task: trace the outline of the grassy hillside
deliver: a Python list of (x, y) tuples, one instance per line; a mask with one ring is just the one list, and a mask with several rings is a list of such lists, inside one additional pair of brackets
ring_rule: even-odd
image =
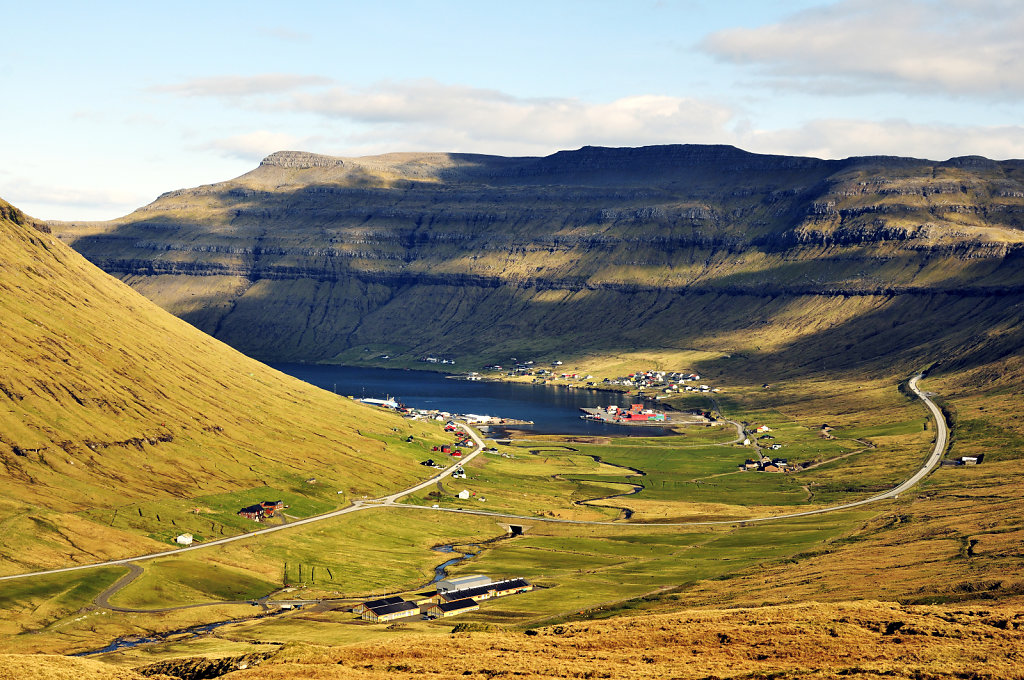
[[(443, 636), (406, 636), (396, 633), (385, 640), (344, 646), (292, 645), (279, 651), (261, 651), (214, 660), (201, 657), (148, 664), (137, 670), (150, 677), (162, 672), (175, 677), (221, 677), (232, 680), (271, 680), (304, 677), (332, 680), (439, 677), (624, 678), (836, 678), (1019, 678), (1020, 628), (1024, 621), (1017, 610), (1004, 607), (968, 608), (897, 605), (870, 601), (835, 605), (810, 603), (752, 609), (711, 610), (556, 625), (522, 632), (460, 632)], [(0, 677), (48, 679), (70, 676), (98, 680), (126, 680), (144, 675), (91, 661), (55, 657), (0, 655)], [(4, 675), (4, 667), (24, 669), (24, 675)]]
[(427, 442), (405, 443), (408, 433), (429, 438), (434, 432), (312, 387), (265, 367), (180, 321), (92, 265), (16, 209), (0, 201), (0, 469), (0, 523), (7, 538), (0, 547), (0, 574), (119, 557), (166, 547), (175, 534), (188, 530), (205, 539), (246, 531), (233, 512), (240, 506), (269, 497), (285, 499), (299, 517), (337, 507), (355, 496), (378, 493), (418, 477), (423, 469), (414, 464)]

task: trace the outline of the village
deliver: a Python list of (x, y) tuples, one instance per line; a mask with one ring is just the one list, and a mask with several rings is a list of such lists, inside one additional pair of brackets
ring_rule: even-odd
[[(510, 365), (488, 364), (481, 369), (489, 374), (474, 371), (448, 376), (454, 379), (473, 381), (499, 381), (503, 379), (531, 377), (535, 383), (546, 384), (553, 382), (563, 382), (570, 388), (580, 387), (597, 389), (622, 388), (657, 391), (666, 394), (693, 392), (702, 393), (712, 392), (716, 393), (721, 390), (706, 384), (698, 384), (702, 376), (693, 372), (654, 370), (642, 370), (622, 376), (599, 379), (583, 370), (567, 371), (561, 369), (565, 362), (559, 360), (550, 361), (549, 368), (539, 366), (534, 360), (522, 360), (512, 357)], [(444, 365), (455, 365), (455, 359), (428, 355), (420, 358), (420, 362)]]
[(739, 471), (744, 472), (750, 470), (762, 472), (779, 473), (789, 472), (791, 468), (787, 458), (771, 457), (762, 452), (762, 448), (776, 451), (782, 449), (782, 445), (776, 442), (774, 435), (770, 434), (773, 430), (767, 425), (761, 425), (753, 431), (758, 435), (755, 442), (748, 437), (741, 442), (743, 446), (754, 446), (757, 453), (757, 459), (747, 458), (744, 462), (739, 464)]

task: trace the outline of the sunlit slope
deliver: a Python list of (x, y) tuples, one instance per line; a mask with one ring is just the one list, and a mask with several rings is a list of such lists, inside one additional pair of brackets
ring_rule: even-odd
[(336, 504), (351, 494), (375, 493), (412, 479), (421, 468), (411, 464), (415, 451), (403, 439), (415, 429), (398, 419), (306, 385), (255, 362), (174, 317), (92, 265), (8, 204), (0, 202), (0, 457), (0, 522), (7, 537), (0, 548), (0, 573), (22, 571), (26, 565), (53, 565), (137, 552), (157, 544), (111, 519), (97, 524), (85, 518), (100, 509), (164, 498), (194, 498), (267, 485), (269, 494), (282, 491), (322, 497), (321, 503)]
[[(1024, 164), (971, 157), (943, 161), (880, 157), (837, 160), (757, 155), (730, 147), (682, 145), (633, 149), (586, 148), (538, 159), (426, 153), (343, 159), (288, 151), (270, 156), (257, 169), (235, 180), (166, 194), (133, 214), (109, 223), (55, 224), (54, 230), (90, 259), (179, 316), (255, 357), (353, 362), (384, 352), (401, 361), (433, 352), (486, 362), (529, 353), (536, 356), (695, 348), (797, 359), (831, 367), (862, 366), (865, 357), (903, 372), (938, 351), (949, 356), (987, 327), (1018, 324), (1016, 306), (1024, 288), (1019, 264), (1024, 250)], [(978, 345), (984, 360), (999, 352), (1000, 338), (986, 337)]]
[[(239, 669), (221, 677), (231, 680), (287, 680), (304, 677), (325, 680), (491, 677), (648, 679), (846, 678), (1021, 678), (1018, 658), (1022, 650), (1020, 627), (1024, 620), (1016, 609), (998, 606), (981, 608), (911, 607), (869, 601), (856, 603), (824, 604), (809, 603), (752, 609), (695, 611), (553, 625), (527, 631), (463, 632), (447, 635), (390, 635), (384, 640), (334, 647), (323, 644), (296, 644), (213, 661), (206, 658), (170, 659), (137, 667), (135, 671), (97, 662), (40, 655), (0, 655), (0, 678), (32, 678), (40, 680), (73, 676), (98, 680), (124, 680), (164, 673), (172, 677), (201, 677), (187, 673), (206, 668), (214, 673)], [(23, 668), (31, 674), (13, 674), (15, 668)]]

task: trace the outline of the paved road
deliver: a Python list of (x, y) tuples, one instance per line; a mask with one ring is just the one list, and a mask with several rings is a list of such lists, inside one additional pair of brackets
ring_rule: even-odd
[[(939, 465), (948, 442), (948, 427), (940, 410), (931, 399), (918, 388), (918, 382), (924, 376), (920, 374), (909, 380), (909, 387), (926, 405), (931, 412), (936, 422), (936, 437), (933, 449), (921, 468), (911, 477), (896, 487), (873, 497), (840, 505), (793, 513), (763, 517), (739, 519), (680, 522), (657, 522), (627, 523), (621, 522), (573, 520), (508, 514), (474, 510), (464, 510), (445, 508), (433, 508), (437, 511), (486, 516), (524, 521), (592, 525), (623, 526), (681, 526), (733, 525), (743, 523), (766, 522), (821, 514), (854, 508), (894, 498), (913, 487)], [(395, 507), (426, 509), (430, 508), (404, 504)]]
[(747, 437), (742, 424), (736, 421), (727, 420), (725, 422), (736, 428), (737, 434), (737, 438), (731, 441), (722, 443), (721, 446), (727, 446), (737, 444), (741, 444)]
[[(225, 544), (321, 521), (375, 507), (395, 505), (395, 501), (430, 486), (452, 474), (458, 465), (452, 465), (423, 482), (405, 490), (381, 498), (368, 500), (355, 500), (352, 505), (338, 510), (307, 518), (294, 520), (282, 525), (260, 529), (236, 536), (199, 543), (192, 546), (132, 557), (102, 562), (20, 574), (0, 576), (0, 581), (37, 576), (70, 572), (109, 566), (130, 565), (135, 562), (185, 553)], [(460, 459), (460, 464), (465, 464), (483, 452), (484, 444), (483, 439), (471, 428), (460, 424), (460, 428), (474, 441), (475, 449)], [(134, 577), (120, 586), (127, 585)]]
[[(129, 565), (134, 562), (190, 552), (333, 518), (371, 508), (383, 506), (494, 517), (525, 521), (593, 525), (626, 526), (688, 526), (721, 525), (774, 521), (850, 509), (893, 498), (916, 485), (939, 464), (948, 442), (948, 427), (940, 410), (917, 386), (923, 375), (917, 375), (909, 381), (910, 388), (924, 402), (935, 418), (937, 435), (934, 448), (922, 467), (910, 478), (893, 489), (867, 499), (825, 508), (765, 517), (725, 520), (631, 524), (620, 522), (571, 520), (518, 515), (476, 510), (464, 510), (395, 503), (399, 499), (426, 488), (451, 474), (457, 466), (453, 465), (445, 470), (410, 488), (378, 499), (354, 501), (352, 505), (339, 510), (236, 536), (202, 543), (194, 546), (105, 562), (0, 577), (0, 581), (43, 575), (69, 572), (106, 566)], [(475, 444), (475, 450), (462, 458), (461, 463), (467, 463), (483, 452), (484, 441), (471, 427), (459, 425), (461, 429), (471, 437)]]

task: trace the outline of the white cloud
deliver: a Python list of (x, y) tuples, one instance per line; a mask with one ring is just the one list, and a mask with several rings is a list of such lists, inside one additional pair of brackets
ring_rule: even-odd
[(25, 177), (13, 176), (4, 181), (3, 198), (28, 214), (38, 219), (83, 220), (111, 219), (128, 213), (156, 197), (136, 191), (112, 189), (106, 187), (79, 185), (72, 187), (57, 184), (53, 186), (42, 186)]
[(397, 138), (422, 140), (434, 151), (442, 140), (455, 144), (442, 150), (486, 152), (521, 153), (523, 149), (546, 152), (588, 144), (631, 145), (678, 141), (707, 142), (718, 141), (735, 114), (730, 108), (714, 102), (692, 98), (649, 95), (627, 97), (604, 103), (592, 103), (573, 98), (524, 98), (493, 90), (445, 84), (430, 80), (379, 83), (371, 87), (359, 89), (339, 87), (293, 93), (264, 105), (270, 108), (317, 114), (333, 120), (346, 121), (364, 128), (362, 141), (369, 143)]
[(152, 88), (156, 92), (176, 94), (182, 96), (215, 97), (245, 97), (272, 94), (278, 94), (306, 87), (328, 85), (334, 81), (326, 77), (295, 74), (270, 73), (251, 76), (232, 75), (198, 78), (180, 83)]
[(890, 91), (1016, 99), (1024, 95), (1024, 39), (1024, 4), (1016, 0), (846, 0), (794, 14), (779, 22), (754, 28), (732, 28), (708, 35), (699, 46), (720, 60), (754, 67), (767, 84), (829, 94), (872, 91)]
[(942, 160), (957, 156), (980, 155), (999, 160), (1024, 157), (1024, 126), (963, 126), (947, 124), (918, 124), (903, 120), (871, 121), (835, 119), (814, 120), (795, 128), (775, 130), (752, 130), (735, 139), (736, 144), (750, 151), (831, 158), (870, 155), (890, 155)]
[(220, 152), (226, 156), (249, 160), (258, 160), (275, 151), (298, 148), (302, 146), (307, 141), (299, 137), (284, 133), (276, 133), (264, 130), (260, 130), (250, 133), (237, 135), (212, 141), (203, 147)]
[[(523, 98), (496, 90), (446, 84), (431, 80), (390, 81), (363, 88), (324, 86), (310, 77), (309, 84), (289, 91), (251, 90), (251, 94), (228, 100), (233, 105), (263, 112), (283, 122), (277, 129), (301, 133), (258, 131), (216, 140), (199, 147), (216, 150), (225, 155), (255, 161), (278, 149), (298, 149), (338, 155), (363, 155), (396, 151), (445, 151), (521, 155), (542, 155), (586, 145), (623, 146), (680, 143), (728, 143), (753, 152), (837, 158), (861, 155), (899, 155), (942, 160), (953, 156), (978, 154), (998, 159), (1024, 157), (1024, 127), (925, 123), (903, 119), (865, 120), (820, 115), (800, 124), (773, 129), (758, 124), (756, 115), (710, 100), (660, 95), (638, 95), (607, 102), (590, 102), (575, 98)], [(314, 127), (318, 134), (310, 134), (308, 127), (309, 113), (322, 118), (327, 124)]]

